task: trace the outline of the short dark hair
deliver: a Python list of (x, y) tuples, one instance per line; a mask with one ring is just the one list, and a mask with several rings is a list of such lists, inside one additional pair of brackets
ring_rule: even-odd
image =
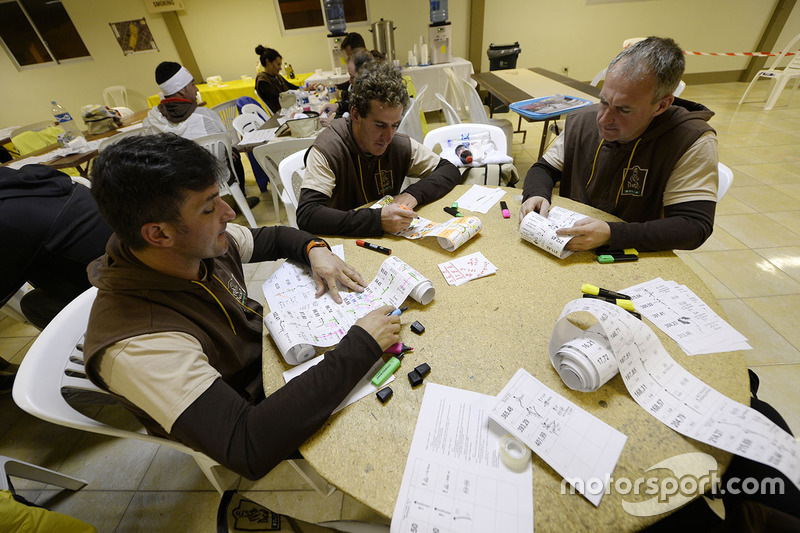
[(655, 92), (652, 103), (656, 102), (665, 96), (672, 94), (678, 86), (684, 73), (685, 65), (684, 51), (672, 38), (663, 38), (651, 36), (626, 48), (612, 60), (607, 70), (607, 74), (615, 70), (630, 79), (640, 81), (652, 75), (655, 79)]
[(358, 48), (354, 49), (348, 59), (348, 63), (353, 63), (355, 72), (358, 73), (363, 66), (368, 63), (373, 61), (375, 57), (372, 53), (365, 48)]
[(181, 65), (179, 63), (170, 61), (163, 61), (155, 68), (155, 82), (159, 85), (165, 82), (171, 78), (181, 69)]
[(110, 146), (100, 153), (92, 166), (92, 193), (102, 216), (123, 243), (135, 250), (143, 249), (148, 245), (141, 234), (141, 227), (150, 222), (165, 222), (182, 224), (180, 213), (188, 191), (201, 191), (216, 183), (222, 172), (222, 166), (216, 157), (195, 142), (170, 133), (128, 137)]
[(276, 50), (271, 48), (267, 48), (259, 44), (255, 49), (255, 53), (259, 56), (261, 66), (266, 66), (266, 61), (274, 62), (278, 57), (282, 57), (280, 53)]
[(353, 50), (366, 47), (365, 42), (363, 38), (359, 33), (355, 32), (349, 32), (342, 41), (340, 47), (343, 52), (348, 46)]
[(392, 107), (401, 106), (404, 114), (409, 105), (410, 101), (405, 84), (399, 71), (391, 62), (384, 60), (377, 60), (364, 64), (357, 74), (356, 80), (350, 92), (350, 107), (355, 107), (361, 117), (366, 117), (369, 112), (372, 100)]

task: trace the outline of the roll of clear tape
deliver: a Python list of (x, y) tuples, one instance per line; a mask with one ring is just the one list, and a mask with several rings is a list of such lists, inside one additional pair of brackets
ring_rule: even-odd
[(531, 449), (510, 434), (506, 434), (500, 438), (500, 453), (503, 463), (510, 469), (517, 472), (523, 471), (531, 459)]

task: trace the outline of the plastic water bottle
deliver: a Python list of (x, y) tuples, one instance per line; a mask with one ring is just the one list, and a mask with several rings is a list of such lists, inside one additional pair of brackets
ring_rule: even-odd
[(298, 103), (301, 108), (305, 111), (310, 110), (310, 96), (309, 91), (307, 86), (304, 86), (300, 91), (298, 99)]
[(329, 77), (326, 82), (326, 100), (329, 102), (335, 102), (338, 98), (337, 87)]
[(459, 158), (463, 164), (471, 164), (473, 160), (473, 157), (471, 152), (466, 144), (462, 144), (455, 147), (455, 153)]
[(324, 5), (327, 22), (327, 27), (331, 35), (341, 35), (345, 33), (346, 23), (343, 5), (343, 0), (324, 0)]
[(430, 0), (430, 20), (432, 25), (440, 25), (445, 23), (448, 18), (448, 0)]
[(68, 137), (67, 141), (74, 139), (83, 135), (82, 133), (68, 111), (67, 111), (55, 101), (51, 101), (52, 107), (52, 113), (55, 118)]

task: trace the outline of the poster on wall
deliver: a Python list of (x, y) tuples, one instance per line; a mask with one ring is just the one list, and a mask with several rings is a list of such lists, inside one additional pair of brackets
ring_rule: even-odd
[(159, 51), (145, 19), (110, 23), (109, 24), (122, 50), (125, 55), (142, 52), (153, 51)]

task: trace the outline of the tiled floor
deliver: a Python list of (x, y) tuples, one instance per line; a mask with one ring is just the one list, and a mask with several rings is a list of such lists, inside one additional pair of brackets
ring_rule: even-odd
[[(800, 98), (789, 107), (779, 107), (765, 113), (760, 104), (735, 105), (745, 86), (743, 82), (687, 87), (683, 97), (702, 102), (717, 113), (711, 122), (719, 134), (720, 159), (734, 170), (734, 184), (718, 207), (714, 234), (699, 250), (678, 253), (711, 289), (734, 326), (749, 338), (754, 350), (745, 353), (749, 364), (761, 377), (760, 397), (774, 405), (784, 416), (795, 433), (800, 432), (800, 344), (800, 138)], [(39, 504), (82, 519), (96, 526), (100, 532), (212, 531), (219, 497), (188, 456), (154, 445), (102, 437), (64, 429), (30, 417), (15, 406), (10, 396), (0, 397), (0, 453), (85, 478), (90, 485), (75, 494), (20, 480), (16, 485), (20, 493)], [(256, 483), (243, 481), (238, 488), (251, 498), (284, 513), (312, 521), (343, 519), (368, 520), (375, 517), (370, 511), (339, 491), (326, 499), (319, 496), (285, 463)], [(0, 321), (0, 357), (20, 363), (38, 331), (6, 318)], [(523, 175), (537, 157), (541, 129), (531, 124), (525, 145), (515, 134), (514, 151), (515, 163)], [(247, 268), (249, 291), (261, 295), (260, 286), (277, 265), (264, 264)], [(260, 224), (275, 224), (270, 194), (265, 194), (253, 213)], [(765, 96), (765, 82), (751, 97)], [(434, 127), (441, 118), (434, 114), (427, 118)], [(114, 417), (120, 414), (106, 408), (102, 416)]]

